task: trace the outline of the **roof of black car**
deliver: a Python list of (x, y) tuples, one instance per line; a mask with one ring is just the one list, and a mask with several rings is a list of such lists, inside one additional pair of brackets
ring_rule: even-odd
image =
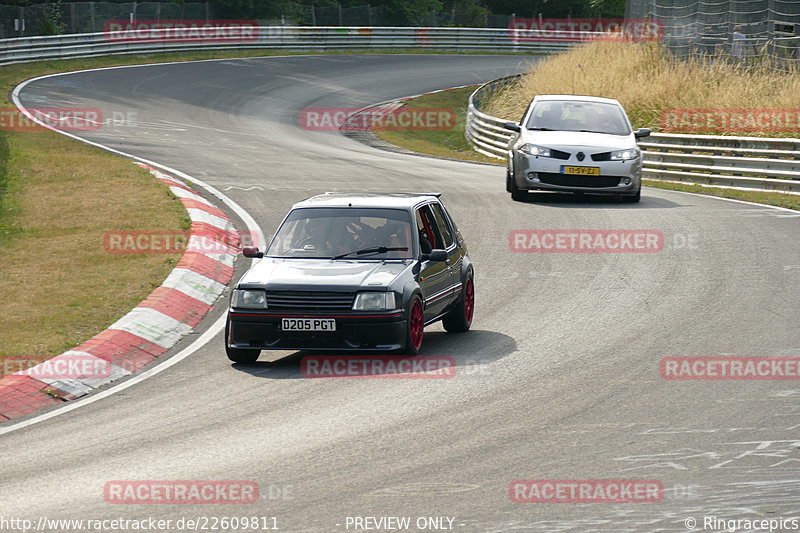
[(377, 193), (369, 192), (355, 193), (329, 192), (308, 198), (295, 204), (293, 208), (314, 207), (347, 207), (370, 208), (410, 208), (426, 200), (439, 197), (441, 193), (409, 193), (405, 192), (387, 193)]

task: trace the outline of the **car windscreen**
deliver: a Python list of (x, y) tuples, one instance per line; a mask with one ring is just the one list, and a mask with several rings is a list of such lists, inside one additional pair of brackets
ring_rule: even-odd
[(272, 257), (295, 258), (331, 258), (342, 255), (379, 248), (407, 248), (404, 250), (393, 250), (352, 255), (347, 258), (380, 259), (398, 259), (411, 258), (413, 254), (410, 221), (408, 211), (399, 209), (361, 208), (342, 207), (344, 208), (295, 208), (284, 221), (272, 241), (265, 255)]
[(630, 127), (623, 110), (620, 106), (611, 103), (591, 102), (561, 101), (549, 100), (538, 102), (533, 108), (526, 125), (527, 129), (549, 131), (582, 131), (621, 135), (627, 135), (631, 133)]

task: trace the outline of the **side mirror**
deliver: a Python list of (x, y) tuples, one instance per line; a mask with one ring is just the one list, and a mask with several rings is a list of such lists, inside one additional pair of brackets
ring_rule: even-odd
[(651, 129), (647, 128), (640, 128), (634, 132), (635, 138), (640, 139), (638, 138), (643, 138), (649, 136), (651, 133)]
[(514, 122), (505, 122), (504, 124), (504, 128), (511, 131), (520, 132), (521, 128), (519, 124)]
[(442, 249), (436, 249), (427, 254), (422, 254), (422, 260), (425, 261), (442, 262), (447, 261), (448, 255), (446, 251)]
[(258, 247), (252, 246), (244, 246), (242, 252), (244, 256), (250, 258), (261, 258), (264, 256), (264, 252), (259, 251)]

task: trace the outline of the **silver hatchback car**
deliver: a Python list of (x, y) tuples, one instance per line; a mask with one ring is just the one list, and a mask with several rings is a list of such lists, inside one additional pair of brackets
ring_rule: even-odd
[(524, 200), (530, 190), (540, 190), (615, 195), (623, 201), (639, 202), (641, 191), (642, 156), (635, 140), (649, 135), (651, 130), (644, 128), (634, 131), (621, 104), (614, 99), (586, 96), (564, 95), (538, 95), (530, 103), (520, 123), (506, 122), (505, 128), (516, 133), (509, 142), (507, 169), (507, 190), (514, 200)]

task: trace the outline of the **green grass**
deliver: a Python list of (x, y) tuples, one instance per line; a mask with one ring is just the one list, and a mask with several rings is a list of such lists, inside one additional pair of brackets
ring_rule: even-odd
[(648, 179), (644, 179), (643, 182), (646, 186), (663, 189), (690, 192), (740, 200), (749, 202), (758, 203), (796, 210), (800, 210), (800, 195), (777, 193), (766, 191), (751, 191), (728, 189), (710, 186), (704, 186), (693, 184), (666, 182)]
[(477, 88), (473, 86), (424, 95), (406, 102), (407, 107), (418, 108), (451, 109), (455, 112), (456, 118), (454, 128), (443, 131), (415, 130), (395, 131), (374, 131), (375, 135), (380, 139), (416, 152), (425, 153), (441, 157), (493, 163), (494, 159), (474, 151), (464, 135), (468, 97)]
[[(104, 329), (134, 307), (162, 282), (177, 263), (180, 254), (148, 255), (116, 255), (107, 253), (102, 245), (105, 231), (140, 229), (174, 231), (188, 230), (190, 222), (180, 201), (146, 171), (127, 160), (50, 131), (10, 131), (0, 129), (0, 291), (3, 295), (3, 319), (0, 325), (0, 356), (52, 356), (78, 345)], [(64, 61), (6, 66), (0, 69), (0, 107), (7, 113), (12, 106), (7, 95), (22, 81), (37, 75), (64, 70), (66, 65), (79, 69), (109, 62), (106, 58), (71, 62)]]

